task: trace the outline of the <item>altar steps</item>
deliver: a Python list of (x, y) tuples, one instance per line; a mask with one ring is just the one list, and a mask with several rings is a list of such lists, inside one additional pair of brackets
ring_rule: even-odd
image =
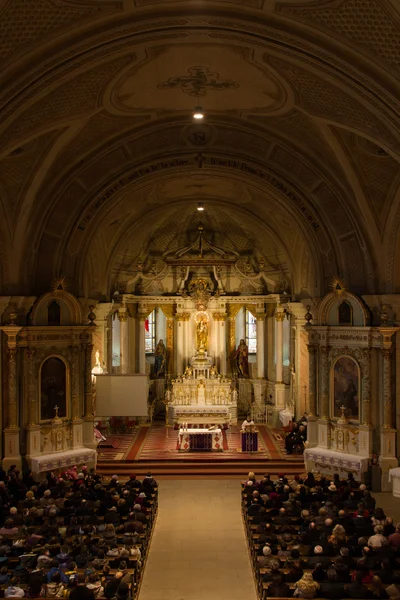
[(303, 460), (267, 460), (254, 456), (247, 460), (237, 460), (232, 459), (228, 462), (213, 459), (205, 460), (200, 457), (184, 461), (180, 460), (146, 461), (108, 461), (102, 460), (98, 462), (97, 472), (105, 476), (110, 476), (117, 474), (122, 477), (129, 476), (132, 472), (140, 478), (150, 470), (154, 477), (171, 478), (197, 478), (220, 477), (233, 479), (238, 478), (244, 478), (249, 472), (254, 470), (258, 473), (268, 473), (272, 476), (276, 476), (280, 473), (285, 473), (286, 477), (304, 473), (305, 469)]

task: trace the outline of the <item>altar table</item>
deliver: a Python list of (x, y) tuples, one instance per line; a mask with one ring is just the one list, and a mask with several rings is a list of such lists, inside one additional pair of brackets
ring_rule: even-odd
[(189, 429), (180, 429), (178, 436), (178, 450), (183, 451), (209, 450), (216, 451), (223, 451), (223, 438), (221, 429), (218, 428), (211, 431), (205, 428), (191, 428)]

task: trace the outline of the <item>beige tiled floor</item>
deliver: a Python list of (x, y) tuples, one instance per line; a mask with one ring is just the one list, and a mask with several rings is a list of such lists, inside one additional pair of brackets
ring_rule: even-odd
[(159, 512), (138, 600), (243, 600), (256, 600), (255, 586), (247, 549), (240, 508), (240, 485), (239, 481), (223, 480), (182, 480), (178, 481), (161, 481), (159, 489)]

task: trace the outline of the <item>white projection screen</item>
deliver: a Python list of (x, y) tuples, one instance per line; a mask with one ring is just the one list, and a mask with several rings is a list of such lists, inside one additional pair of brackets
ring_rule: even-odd
[(147, 375), (96, 375), (96, 414), (103, 416), (129, 416), (136, 417), (148, 415), (148, 384)]

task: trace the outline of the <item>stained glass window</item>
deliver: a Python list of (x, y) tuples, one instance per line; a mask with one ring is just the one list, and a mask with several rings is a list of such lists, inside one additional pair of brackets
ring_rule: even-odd
[(154, 309), (149, 315), (145, 321), (145, 350), (146, 354), (153, 354), (155, 351), (156, 327), (156, 314)]
[(257, 353), (257, 322), (256, 318), (252, 315), (250, 311), (246, 309), (246, 345), (247, 343), (249, 353)]

